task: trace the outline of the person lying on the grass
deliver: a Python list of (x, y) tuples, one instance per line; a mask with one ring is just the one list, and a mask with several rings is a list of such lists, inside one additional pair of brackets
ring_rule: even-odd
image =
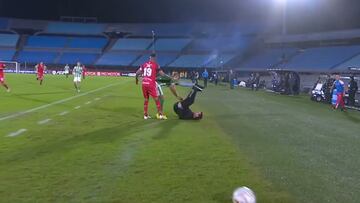
[(203, 87), (197, 84), (195, 84), (192, 89), (188, 96), (183, 100), (175, 103), (173, 107), (176, 114), (178, 115), (179, 119), (190, 120), (199, 120), (203, 118), (203, 112), (193, 112), (190, 108), (190, 107), (195, 101), (196, 96), (197, 92), (201, 92), (203, 89)]

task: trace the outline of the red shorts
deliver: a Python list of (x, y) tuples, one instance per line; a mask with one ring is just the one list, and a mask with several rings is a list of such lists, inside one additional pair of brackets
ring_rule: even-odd
[(42, 80), (44, 78), (44, 74), (42, 73), (38, 73), (37, 75), (38, 79)]
[(156, 86), (154, 85), (142, 85), (142, 87), (143, 95), (145, 99), (149, 99), (150, 96), (154, 98), (158, 97), (157, 96)]

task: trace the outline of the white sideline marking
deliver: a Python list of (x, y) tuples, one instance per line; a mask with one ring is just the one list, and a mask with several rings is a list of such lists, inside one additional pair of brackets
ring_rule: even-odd
[(41, 125), (45, 124), (51, 121), (53, 119), (45, 119), (37, 122), (39, 123), (37, 124)]
[(93, 100), (97, 101), (101, 99), (102, 98), (97, 97), (99, 98), (96, 98)]
[(49, 107), (59, 104), (75, 99), (79, 97), (85, 96), (87, 95), (101, 90), (124, 83), (123, 81), (122, 83), (118, 83), (109, 85), (84, 93), (74, 96), (57, 101), (41, 106), (37, 107), (21, 112), (20, 112), (10, 115), (4, 117), (0, 117), (0, 121), (2, 121), (14, 118), (27, 114), (43, 109)]
[(82, 106), (78, 106), (74, 107), (74, 109), (80, 109), (81, 107)]
[(21, 129), (15, 132), (13, 132), (7, 135), (7, 137), (14, 137), (19, 135), (27, 131), (27, 129)]
[(63, 111), (65, 112), (62, 112), (57, 115), (62, 116), (63, 116), (69, 113), (68, 111)]
[(92, 103), (93, 102), (89, 101), (84, 104), (87, 105), (88, 105)]

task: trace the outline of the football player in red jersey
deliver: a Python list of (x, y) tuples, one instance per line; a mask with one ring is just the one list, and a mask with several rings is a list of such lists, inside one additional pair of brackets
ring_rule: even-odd
[(83, 70), (82, 74), (82, 78), (85, 79), (86, 75), (86, 73), (87, 69), (86, 69), (85, 65), (82, 65), (82, 70)]
[(46, 67), (43, 62), (40, 62), (40, 63), (35, 66), (35, 67), (37, 74), (37, 80), (41, 81), (40, 82), (40, 85), (42, 85), (44, 77), (44, 72), (45, 74)]
[(0, 62), (0, 84), (6, 88), (7, 92), (10, 92), (10, 88), (8, 86), (5, 81), (4, 68), (5, 70), (6, 65)]
[(149, 97), (151, 96), (155, 101), (158, 113), (158, 119), (164, 120), (168, 118), (163, 114), (160, 101), (157, 93), (156, 84), (156, 78), (158, 73), (163, 76), (166, 74), (160, 69), (160, 68), (156, 61), (156, 54), (152, 53), (149, 61), (140, 66), (136, 73), (136, 83), (138, 83), (138, 76), (142, 75), (142, 88), (144, 99), (144, 118), (145, 120), (150, 118), (149, 114), (148, 113), (148, 109)]

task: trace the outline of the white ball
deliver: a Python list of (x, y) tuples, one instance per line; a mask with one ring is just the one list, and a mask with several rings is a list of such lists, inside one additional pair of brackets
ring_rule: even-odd
[(247, 187), (239, 187), (241, 188), (237, 188), (233, 193), (233, 203), (256, 203), (256, 197), (253, 191)]

